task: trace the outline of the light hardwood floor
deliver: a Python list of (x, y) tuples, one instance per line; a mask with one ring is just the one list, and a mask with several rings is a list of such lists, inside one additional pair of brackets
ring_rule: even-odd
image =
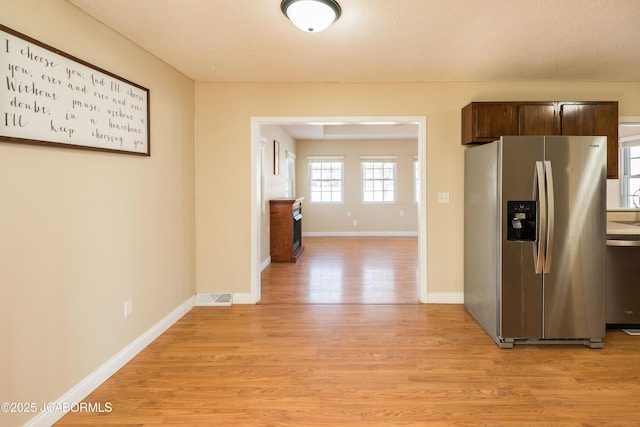
[(237, 426), (314, 426), (389, 425), (434, 426), (459, 425), (638, 426), (640, 421), (640, 339), (618, 331), (608, 331), (604, 349), (593, 350), (583, 346), (522, 346), (507, 350), (498, 348), (460, 305), (382, 304), (357, 304), (355, 297), (342, 297), (332, 302), (352, 302), (348, 304), (304, 304), (304, 291), (297, 303), (275, 302), (296, 293), (290, 290), (268, 293), (262, 294), (272, 300), (258, 305), (236, 305), (229, 307), (196, 307), (88, 397), (85, 402), (112, 403), (111, 413), (76, 413), (65, 416), (58, 425)]
[(305, 237), (303, 241), (306, 249), (296, 263), (271, 263), (261, 274), (262, 287), (260, 304), (296, 303), (305, 304), (331, 303), (376, 304), (415, 304), (419, 303), (418, 272), (418, 252), (417, 237)]

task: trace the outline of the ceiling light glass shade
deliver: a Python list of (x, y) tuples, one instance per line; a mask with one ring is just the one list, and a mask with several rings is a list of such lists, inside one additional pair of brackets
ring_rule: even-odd
[(281, 4), (281, 10), (294, 24), (298, 28), (306, 32), (319, 32), (329, 27), (340, 15), (341, 9), (338, 3), (334, 0), (283, 0)]

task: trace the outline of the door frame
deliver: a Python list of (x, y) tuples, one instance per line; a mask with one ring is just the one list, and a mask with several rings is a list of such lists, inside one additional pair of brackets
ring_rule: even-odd
[(419, 301), (423, 303), (427, 303), (427, 204), (427, 184), (426, 163), (427, 123), (426, 116), (281, 116), (251, 116), (251, 222), (250, 227), (251, 243), (251, 255), (250, 294), (248, 298), (250, 303), (257, 303), (261, 297), (261, 272), (262, 268), (260, 259), (261, 235), (260, 225), (261, 211), (261, 178), (258, 165), (261, 145), (260, 128), (264, 125), (315, 124), (325, 122), (351, 124), (358, 124), (365, 123), (369, 124), (394, 122), (395, 123), (418, 124), (418, 162), (420, 173), (420, 200), (418, 204), (418, 255)]

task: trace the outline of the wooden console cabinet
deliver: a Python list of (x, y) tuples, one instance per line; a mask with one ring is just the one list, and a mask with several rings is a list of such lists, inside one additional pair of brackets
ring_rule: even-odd
[(270, 200), (270, 253), (272, 262), (295, 262), (298, 258), (304, 249), (302, 242), (302, 198), (297, 199), (278, 199)]
[(618, 178), (618, 103), (614, 101), (584, 101), (574, 102), (544, 101), (542, 102), (473, 102), (462, 108), (462, 144), (472, 144), (492, 142), (502, 136), (519, 135), (532, 135), (536, 136), (551, 135), (607, 136), (607, 178)]

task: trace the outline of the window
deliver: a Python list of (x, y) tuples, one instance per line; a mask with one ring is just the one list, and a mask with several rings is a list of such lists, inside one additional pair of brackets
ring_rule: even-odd
[(309, 157), (309, 168), (310, 198), (312, 203), (343, 203), (343, 162), (342, 157), (323, 158)]
[(640, 208), (640, 140), (637, 140), (638, 145), (634, 145), (624, 146), (621, 151), (622, 165), (622, 186), (623, 206), (629, 208)]
[(285, 180), (285, 197), (293, 198), (295, 194), (295, 162), (296, 156), (288, 151), (286, 151), (286, 157)]
[(392, 203), (396, 201), (395, 195), (396, 167), (396, 163), (395, 158), (374, 158), (366, 157), (361, 159), (362, 181), (362, 200), (366, 203)]

